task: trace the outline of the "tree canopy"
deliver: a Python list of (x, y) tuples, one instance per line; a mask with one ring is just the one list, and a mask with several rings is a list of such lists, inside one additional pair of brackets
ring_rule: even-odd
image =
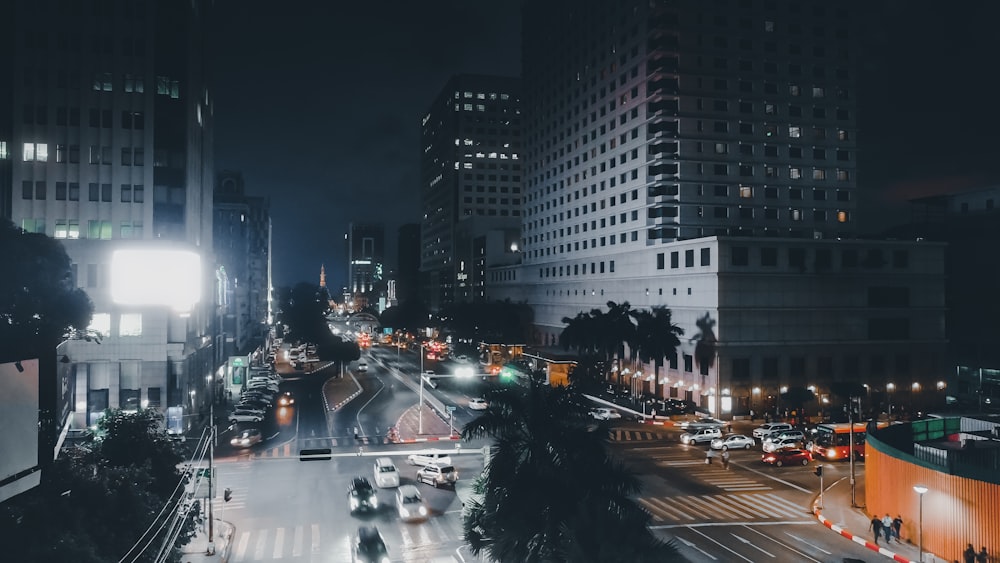
[(638, 478), (606, 453), (606, 429), (591, 419), (583, 396), (569, 388), (549, 386), (529, 378), (525, 386), (516, 385), (496, 389), (486, 394), (490, 406), (462, 429), (464, 439), (491, 437), (495, 442), (491, 458), (474, 487), (483, 500), (470, 503), (463, 521), (465, 537), (475, 555), (485, 551), (493, 560), (536, 563), (563, 562), (663, 562), (680, 560), (675, 547), (656, 538), (648, 528), (650, 517), (631, 497), (640, 491)]
[[(24, 232), (8, 220), (0, 220), (0, 248), (4, 249), (6, 271), (0, 278), (0, 340), (4, 343), (2, 356), (10, 360), (37, 357), (47, 350), (54, 355), (54, 347), (70, 333), (85, 330), (90, 325), (94, 306), (86, 293), (75, 285), (69, 257), (61, 243), (43, 234)], [(11, 353), (20, 357), (7, 358)]]
[[(81, 448), (66, 448), (48, 471), (41, 485), (0, 505), (0, 527), (12, 541), (4, 542), (4, 557), (13, 561), (61, 562), (66, 561), (93, 563), (120, 560), (132, 550), (126, 561), (151, 562), (168, 537), (169, 519), (180, 512), (177, 508), (184, 492), (183, 476), (177, 465), (184, 459), (177, 446), (165, 433), (160, 415), (155, 411), (124, 412), (116, 409), (107, 411), (99, 427), (98, 438)], [(169, 550), (168, 561), (181, 561), (180, 549), (190, 541), (200, 518), (199, 510), (192, 509), (185, 520), (178, 519), (177, 539)], [(157, 534), (143, 536), (149, 527)], [(148, 549), (142, 549), (151, 538)]]

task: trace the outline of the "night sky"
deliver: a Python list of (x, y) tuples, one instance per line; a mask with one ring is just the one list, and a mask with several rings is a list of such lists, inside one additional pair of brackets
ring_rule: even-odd
[[(450, 76), (461, 72), (517, 76), (520, 71), (520, 16), (517, 1), (264, 2), (257, 0), (218, 0), (214, 52), (216, 169), (242, 171), (248, 194), (271, 197), (275, 284), (280, 285), (317, 281), (320, 264), (325, 262), (330, 286), (337, 289), (347, 279), (343, 238), (349, 221), (378, 221), (386, 224), (388, 266), (395, 265), (396, 234), (400, 224), (419, 221), (420, 118)], [(996, 162), (1000, 151), (1000, 106), (995, 60), (1000, 53), (1000, 2), (939, 2), (896, 0), (870, 3), (857, 28), (864, 38), (858, 99), (859, 109), (859, 177), (862, 229), (871, 232), (906, 219), (905, 208), (899, 203), (910, 197), (1000, 183)]]

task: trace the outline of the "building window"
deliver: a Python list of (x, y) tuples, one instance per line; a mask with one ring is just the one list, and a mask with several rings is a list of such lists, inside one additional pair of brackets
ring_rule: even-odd
[(711, 266), (711, 261), (710, 257), (711, 255), (710, 248), (701, 248), (700, 251), (700, 266)]
[(664, 253), (658, 253), (656, 256), (656, 267), (659, 271), (665, 269), (665, 257)]
[(670, 265), (671, 269), (675, 269), (679, 268), (679, 252), (673, 251), (670, 255)]
[(749, 251), (748, 247), (732, 247), (731, 252), (731, 266), (749, 266)]
[[(110, 335), (111, 329), (111, 315), (108, 313), (94, 313), (88, 331), (92, 331), (106, 338)], [(88, 264), (88, 288), (94, 288), (98, 287), (97, 282), (97, 264)]]
[(30, 161), (46, 162), (48, 159), (48, 149), (46, 143), (33, 143), (27, 142), (23, 144), (23, 161), (27, 162)]
[(694, 267), (694, 249), (690, 249), (685, 251), (685, 267), (687, 268)]
[(142, 336), (142, 315), (139, 313), (128, 313), (120, 315), (119, 334), (120, 337), (138, 336)]

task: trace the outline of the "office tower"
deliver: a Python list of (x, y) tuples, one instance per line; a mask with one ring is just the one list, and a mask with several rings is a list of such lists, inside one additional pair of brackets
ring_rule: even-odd
[(263, 336), (268, 318), (271, 220), (269, 211), (271, 202), (266, 198), (246, 195), (244, 178), (240, 172), (224, 171), (217, 175), (214, 198), (213, 242), (216, 256), (217, 280), (224, 280), (224, 301), (220, 306), (223, 322), (220, 330), (216, 330), (217, 338), (217, 361), (222, 361), (247, 349), (252, 340)]
[(348, 289), (356, 305), (356, 310), (369, 306), (377, 305), (379, 297), (384, 297), (385, 288), (384, 277), (384, 256), (385, 240), (384, 225), (378, 224), (350, 223), (347, 235), (348, 265)]
[(940, 245), (841, 240), (855, 236), (856, 176), (855, 50), (850, 5), (747, 0), (722, 3), (692, 0), (603, 2), (550, 0), (523, 4), (524, 172), (523, 265), (489, 271), (489, 297), (528, 301), (535, 309), (535, 344), (555, 346), (567, 318), (615, 302), (642, 309), (666, 305), (686, 335), (655, 381), (651, 363), (641, 365), (645, 378), (633, 387), (693, 400), (722, 415), (746, 414), (750, 409), (777, 408), (782, 388), (804, 382), (829, 396), (831, 380), (851, 379), (885, 383), (886, 377), (924, 384), (941, 368), (943, 335), (940, 329), (943, 249)]
[(51, 0), (16, 0), (5, 12), (9, 67), (0, 79), (0, 148), (2, 208), (18, 226), (62, 240), (70, 257), (79, 284), (96, 304), (92, 330), (101, 334), (103, 342), (69, 341), (65, 353), (73, 368), (74, 427), (93, 423), (106, 408), (171, 407), (175, 430), (190, 422), (210, 401), (213, 366), (211, 327), (214, 283), (209, 275), (212, 261), (212, 97), (206, 81), (205, 2), (78, 2)]
[[(483, 297), (474, 285), (476, 256), (474, 239), (492, 232), (512, 242), (518, 241), (522, 200), (520, 81), (514, 78), (476, 75), (458, 75), (451, 78), (431, 105), (422, 120), (421, 202), (422, 208), (420, 269), (424, 301), (433, 309), (455, 302), (466, 302)], [(508, 262), (512, 259), (501, 251), (496, 263)]]
[(396, 297), (400, 303), (419, 298), (419, 275), (421, 247), (420, 225), (416, 223), (409, 223), (401, 226), (398, 231), (398, 240), (397, 249), (398, 253), (397, 264), (398, 264)]

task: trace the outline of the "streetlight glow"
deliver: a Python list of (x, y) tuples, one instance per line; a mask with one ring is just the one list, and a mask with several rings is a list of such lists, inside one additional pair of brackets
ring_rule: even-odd
[(924, 494), (929, 490), (926, 486), (916, 485), (912, 489), (918, 494), (919, 504), (919, 514), (918, 537), (918, 551), (919, 557), (918, 561), (922, 563), (923, 561), (922, 536), (922, 502)]

